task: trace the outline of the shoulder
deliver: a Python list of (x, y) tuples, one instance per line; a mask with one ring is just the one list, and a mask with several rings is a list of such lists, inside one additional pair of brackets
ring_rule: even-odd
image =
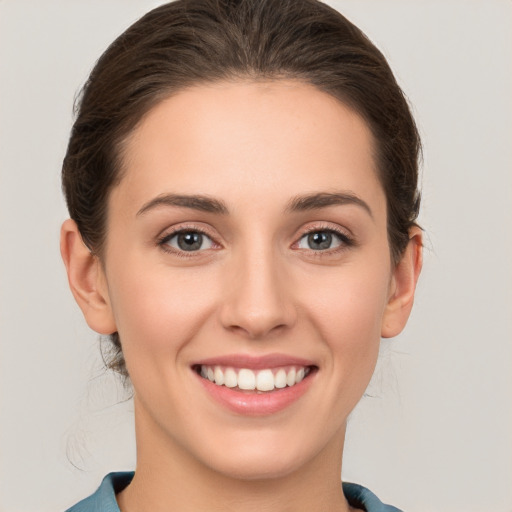
[(367, 512), (401, 512), (399, 509), (393, 506), (382, 503), (377, 496), (368, 489), (360, 485), (352, 483), (343, 483), (343, 491), (347, 500), (351, 506), (361, 509)]
[(103, 480), (100, 486), (95, 493), (81, 501), (67, 510), (66, 512), (119, 512), (119, 508), (115, 496), (119, 492), (127, 486), (132, 480), (134, 472), (118, 472), (108, 474)]

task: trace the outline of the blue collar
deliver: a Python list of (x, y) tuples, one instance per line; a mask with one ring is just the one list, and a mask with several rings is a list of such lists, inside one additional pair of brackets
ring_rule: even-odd
[[(103, 480), (97, 491), (92, 495), (78, 503), (65, 512), (120, 512), (115, 495), (125, 488), (132, 480), (134, 472), (116, 472), (114, 473), (109, 473)], [(402, 512), (393, 506), (383, 504), (373, 493), (361, 485), (350, 483), (343, 483), (343, 491), (350, 505), (364, 510), (367, 512)]]

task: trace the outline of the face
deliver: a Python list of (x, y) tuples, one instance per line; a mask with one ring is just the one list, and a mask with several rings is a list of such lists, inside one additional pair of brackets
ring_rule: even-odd
[(308, 85), (286, 80), (266, 83), (242, 82), (213, 84), (186, 89), (156, 106), (130, 136), (125, 149), (123, 178), (109, 196), (108, 231), (101, 280), (112, 324), (119, 333), (130, 377), (134, 386), (138, 445), (147, 454), (170, 453), (220, 473), (250, 479), (285, 475), (334, 454), (339, 459), (347, 416), (361, 397), (372, 375), (395, 287), (386, 227), (386, 200), (376, 174), (371, 133), (363, 120), (345, 105)]

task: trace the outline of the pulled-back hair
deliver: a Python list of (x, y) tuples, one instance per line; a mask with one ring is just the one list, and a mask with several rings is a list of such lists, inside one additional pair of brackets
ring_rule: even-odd
[[(335, 97), (361, 115), (369, 125), (375, 140), (375, 158), (378, 175), (387, 199), (387, 230), (392, 260), (397, 263), (409, 240), (409, 230), (415, 224), (421, 199), (417, 188), (420, 141), (417, 129), (406, 100), (383, 55), (360, 30), (334, 9), (316, 0), (177, 0), (150, 11), (114, 41), (97, 62), (81, 92), (76, 108), (76, 116), (62, 170), (62, 181), (70, 216), (77, 224), (85, 245), (101, 258), (106, 235), (107, 203), (111, 190), (122, 178), (123, 143), (144, 116), (160, 101), (191, 85), (228, 80), (267, 80), (294, 79), (310, 84)], [(107, 365), (127, 376), (118, 333), (112, 333), (114, 353)]]

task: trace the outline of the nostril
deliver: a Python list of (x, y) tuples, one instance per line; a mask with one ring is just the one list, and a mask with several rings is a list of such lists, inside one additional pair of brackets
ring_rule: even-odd
[(269, 337), (270, 336), (278, 336), (289, 327), (284, 322), (274, 326), (272, 323), (265, 323), (249, 322), (242, 325), (231, 325), (226, 328), (233, 333), (239, 334), (252, 340), (257, 340)]

